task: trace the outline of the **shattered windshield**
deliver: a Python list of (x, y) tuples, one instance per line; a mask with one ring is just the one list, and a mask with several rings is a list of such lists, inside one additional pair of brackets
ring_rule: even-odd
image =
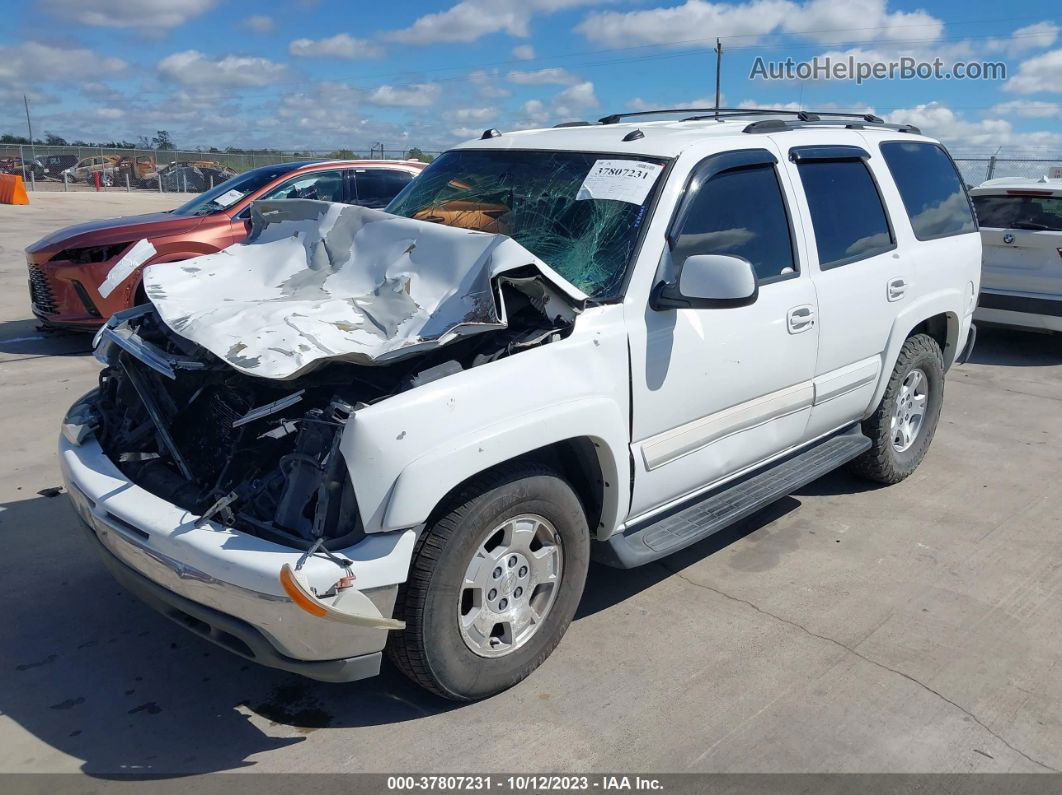
[(182, 216), (200, 216), (211, 215), (225, 209), (268, 184), (278, 177), (292, 170), (292, 164), (279, 164), (252, 170), (235, 176), (230, 179), (199, 195), (185, 204), (171, 211), (172, 214)]
[(616, 298), (622, 290), (625, 275), (665, 160), (606, 154), (567, 152), (456, 150), (443, 154), (386, 207), (391, 214), (510, 236), (588, 295), (598, 299)]

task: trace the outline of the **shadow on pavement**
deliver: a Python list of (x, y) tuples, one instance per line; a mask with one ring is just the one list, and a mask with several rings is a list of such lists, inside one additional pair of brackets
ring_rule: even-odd
[(1019, 330), (996, 326), (978, 325), (978, 337), (968, 365), (988, 365), (1034, 367), (1055, 366), (1062, 363), (1062, 334), (1050, 334)]
[(22, 320), (0, 322), (0, 353), (26, 357), (56, 355), (86, 355), (91, 353), (93, 335), (89, 333), (40, 330), (40, 321), (31, 318)]
[[(404, 722), (446, 711), (456, 706), (422, 691), (386, 664), (380, 677), (350, 684), (319, 683), (249, 663), (181, 629), (122, 591), (104, 570), (63, 494), (53, 498), (35, 497), (0, 505), (0, 535), (7, 549), (0, 590), (5, 606), (0, 616), (0, 713), (55, 750), (82, 761), (81, 771), (101, 777), (136, 774), (177, 776), (254, 766), (253, 756), (305, 741), (307, 735), (321, 728), (370, 726)], [(39, 749), (21, 751), (14, 742), (3, 750), (12, 767), (31, 768)]]

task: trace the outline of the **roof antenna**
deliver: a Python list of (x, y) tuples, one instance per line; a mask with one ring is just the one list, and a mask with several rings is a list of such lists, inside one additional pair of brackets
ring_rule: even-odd
[(640, 129), (636, 129), (626, 134), (622, 139), (622, 141), (627, 142), (638, 140), (644, 138), (644, 133)]
[(500, 131), (494, 128), (490, 128), (483, 131), (480, 137), (480, 140), (485, 140), (501, 136), (503, 134)]

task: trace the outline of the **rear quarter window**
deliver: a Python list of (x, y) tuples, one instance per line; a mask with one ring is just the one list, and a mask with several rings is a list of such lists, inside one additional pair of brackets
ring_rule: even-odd
[(940, 145), (921, 142), (887, 142), (880, 145), (881, 152), (899, 191), (916, 238), (920, 240), (927, 240), (977, 231), (977, 226), (969, 198), (960, 176), (951, 159)]

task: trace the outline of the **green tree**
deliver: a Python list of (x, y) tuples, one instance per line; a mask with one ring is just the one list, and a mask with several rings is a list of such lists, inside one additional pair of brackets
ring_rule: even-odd
[(434, 156), (427, 154), (417, 147), (412, 147), (406, 154), (406, 158), (412, 160), (417, 160), (426, 163), (430, 163), (434, 160)]
[(158, 130), (152, 140), (154, 148), (162, 150), (173, 150), (175, 147), (168, 131), (164, 130)]

